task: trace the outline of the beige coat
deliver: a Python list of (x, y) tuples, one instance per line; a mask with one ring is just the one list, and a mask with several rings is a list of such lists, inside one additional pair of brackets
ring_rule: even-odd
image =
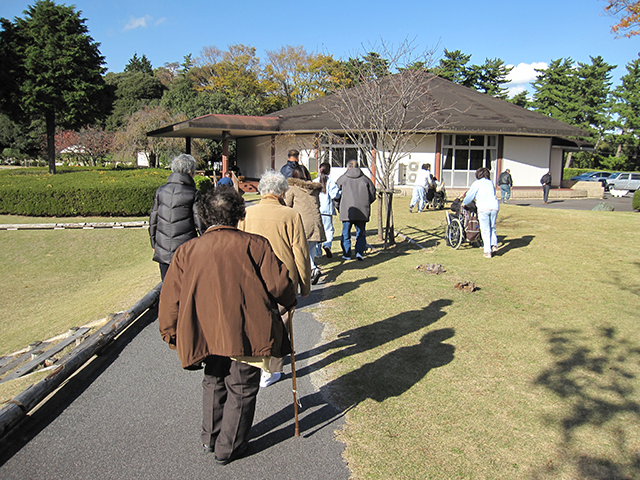
[(296, 211), (284, 205), (283, 200), (274, 195), (264, 195), (259, 204), (247, 208), (245, 220), (239, 223), (238, 228), (245, 231), (261, 235), (268, 239), (276, 255), (286, 266), (289, 271), (289, 275), (294, 285), (300, 287), (300, 295), (305, 296), (309, 295), (311, 288), (311, 271), (308, 246), (302, 219)]
[(303, 222), (307, 240), (321, 242), (327, 241), (320, 212), (320, 203), (319, 196), (322, 191), (322, 185), (318, 183), (289, 177), (288, 182), (290, 187), (285, 194), (285, 203), (300, 213)]

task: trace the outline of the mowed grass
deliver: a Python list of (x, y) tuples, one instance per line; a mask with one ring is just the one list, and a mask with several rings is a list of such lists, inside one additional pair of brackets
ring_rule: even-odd
[[(481, 250), (464, 243), (458, 251), (444, 245), (445, 212), (407, 213), (409, 197), (395, 197), (395, 228), (427, 247), (425, 251), (403, 240), (387, 251), (379, 251), (362, 262), (321, 259), (329, 284), (322, 306), (314, 311), (327, 326), (324, 342), (313, 361), (321, 366), (334, 400), (347, 410), (347, 426), (337, 434), (347, 445), (345, 456), (355, 478), (464, 479), (563, 479), (640, 478), (640, 252), (638, 248), (640, 214), (628, 213), (554, 210), (502, 205), (497, 226), (501, 249), (495, 258), (484, 259)], [(417, 264), (442, 263), (447, 273), (435, 276), (415, 270)], [(473, 281), (480, 290), (470, 294), (454, 289), (455, 282)], [(368, 242), (379, 248), (374, 219), (369, 223)]]
[[(130, 308), (160, 281), (158, 265), (152, 259), (152, 252), (147, 229), (96, 229), (82, 230), (0, 231), (0, 294), (2, 299), (0, 313), (0, 356), (23, 348), (35, 341), (41, 341), (67, 331), (70, 327), (83, 325), (106, 316), (111, 313)], [(116, 219), (93, 218), (71, 219), (37, 219), (25, 217), (0, 216), (0, 224), (24, 223), (112, 221)]]

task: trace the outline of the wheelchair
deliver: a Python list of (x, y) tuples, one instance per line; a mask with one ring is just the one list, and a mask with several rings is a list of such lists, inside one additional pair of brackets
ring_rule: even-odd
[(473, 246), (482, 247), (483, 243), (480, 231), (477, 213), (477, 209), (474, 202), (468, 207), (463, 205), (460, 199), (455, 199), (451, 206), (452, 213), (446, 212), (447, 225), (445, 233), (445, 243), (455, 249), (459, 248), (463, 241), (468, 241)]

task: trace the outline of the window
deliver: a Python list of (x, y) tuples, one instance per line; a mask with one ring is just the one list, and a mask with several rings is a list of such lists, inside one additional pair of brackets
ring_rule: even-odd
[(497, 149), (498, 139), (497, 135), (477, 135), (443, 134), (442, 139), (442, 170), (440, 174), (446, 185), (457, 187), (466, 187), (475, 181), (475, 172), (478, 168), (487, 167), (491, 172), (492, 181), (494, 179), (495, 163), (497, 159)]
[(367, 155), (359, 146), (352, 143), (348, 136), (334, 136), (322, 139), (320, 146), (320, 153), (322, 162), (326, 161), (330, 163), (332, 167), (337, 167), (342, 168), (346, 167), (349, 161), (354, 160), (358, 162), (358, 166), (362, 168), (368, 168), (368, 160)]

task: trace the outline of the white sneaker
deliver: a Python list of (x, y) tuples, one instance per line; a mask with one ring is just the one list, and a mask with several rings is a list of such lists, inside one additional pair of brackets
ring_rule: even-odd
[(260, 386), (261, 388), (265, 388), (271, 385), (279, 380), (281, 376), (280, 372), (269, 373), (263, 370), (261, 376), (260, 382)]
[(363, 255), (359, 253), (356, 253), (356, 259), (360, 261), (363, 261), (364, 259)]

